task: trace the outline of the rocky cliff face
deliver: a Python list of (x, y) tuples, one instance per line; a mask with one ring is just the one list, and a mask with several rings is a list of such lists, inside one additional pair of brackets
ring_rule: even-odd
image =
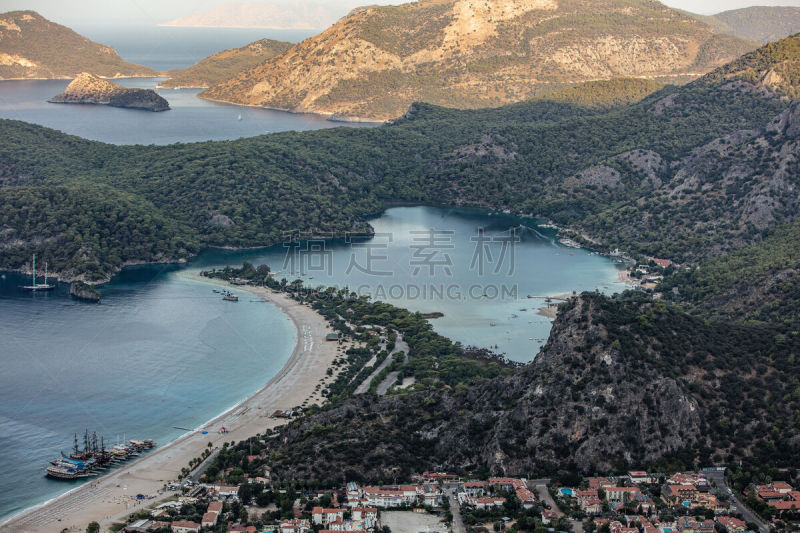
[(529, 98), (536, 88), (555, 83), (571, 83), (594, 79), (627, 76), (697, 76), (755, 47), (751, 43), (732, 37), (715, 35), (710, 27), (689, 16), (656, 3), (637, 0), (424, 0), (410, 4), (368, 8), (351, 14), (321, 34), (260, 65), (240, 72), (237, 76), (205, 91), (202, 96), (212, 99), (292, 110), (383, 120), (399, 117), (413, 100), (463, 108), (494, 106)]
[(168, 102), (154, 91), (149, 89), (133, 89), (124, 87), (91, 74), (83, 72), (69, 84), (63, 93), (47, 100), (52, 103), (66, 103), (97, 104), (128, 108), (141, 109), (157, 112), (170, 109)]
[(536, 359), (510, 376), (479, 383), (460, 391), (431, 390), (381, 398), (358, 395), (327, 411), (298, 420), (281, 430), (270, 451), (272, 475), (279, 479), (353, 480), (376, 481), (398, 479), (433, 468), (466, 473), (530, 476), (562, 471), (591, 473), (663, 465), (666, 460), (686, 468), (714, 461), (766, 457), (795, 464), (800, 450), (800, 422), (788, 423), (780, 432), (767, 435), (772, 420), (793, 416), (794, 406), (780, 399), (795, 388), (795, 375), (800, 367), (793, 354), (798, 342), (772, 339), (770, 330), (710, 323), (637, 295), (612, 298), (586, 293), (561, 305), (549, 339)]
[(130, 77), (155, 75), (155, 71), (147, 67), (130, 63), (123, 60), (113, 48), (91, 41), (68, 28), (52, 22), (33, 11), (14, 11), (0, 14), (0, 79), (53, 78), (71, 78), (84, 71), (88, 71), (103, 77)]
[[(645, 464), (698, 444), (704, 423), (700, 401), (686, 389), (677, 375), (665, 372), (657, 350), (648, 359), (612, 339), (602, 309), (606, 299), (586, 296), (563, 305), (546, 345), (535, 361), (511, 376), (476, 385), (465, 392), (434, 391), (382, 398), (358, 396), (329, 411), (302, 420), (283, 431), (288, 443), (278, 446), (272, 473), (282, 479), (326, 478), (335, 472), (343, 472), (345, 477), (370, 480), (389, 479), (437, 465), (447, 470), (470, 471), (485, 469), (495, 474), (524, 475), (565, 466), (582, 471), (609, 470), (623, 464)], [(299, 460), (314, 456), (316, 461)]]

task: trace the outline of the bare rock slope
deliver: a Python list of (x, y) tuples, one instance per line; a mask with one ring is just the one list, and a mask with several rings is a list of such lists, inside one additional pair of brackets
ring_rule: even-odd
[(208, 89), (201, 95), (210, 99), (283, 109), (374, 120), (398, 118), (414, 100), (461, 108), (487, 107), (524, 100), (541, 91), (564, 84), (626, 76), (681, 78), (698, 76), (756, 47), (753, 43), (731, 36), (715, 34), (711, 27), (686, 14), (649, 0), (423, 0), (409, 4), (373, 7), (353, 12), (319, 35), (298, 44), (281, 54)]

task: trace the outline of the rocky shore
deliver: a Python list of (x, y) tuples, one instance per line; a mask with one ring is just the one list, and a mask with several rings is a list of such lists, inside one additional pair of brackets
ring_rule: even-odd
[(106, 105), (117, 107), (140, 109), (156, 112), (170, 110), (169, 103), (154, 91), (150, 89), (127, 88), (94, 75), (85, 72), (78, 75), (67, 87), (64, 92), (47, 101), (53, 103), (69, 103)]

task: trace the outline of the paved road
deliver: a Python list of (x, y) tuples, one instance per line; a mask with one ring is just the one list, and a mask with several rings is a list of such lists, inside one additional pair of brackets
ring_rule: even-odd
[(547, 486), (551, 480), (534, 480), (531, 482), (535, 487), (537, 493), (540, 499), (546, 503), (548, 507), (560, 517), (564, 516), (564, 514), (560, 509), (548, 491)]
[(466, 533), (466, 529), (461, 515), (460, 510), (456, 496), (453, 492), (449, 492), (448, 495), (450, 503), (450, 509), (453, 516), (452, 527), (453, 533)]
[(193, 483), (197, 483), (202, 475), (209, 468), (213, 461), (219, 453), (219, 449), (217, 448), (187, 477), (187, 479), (192, 481)]
[(729, 488), (723, 471), (707, 471), (706, 474), (709, 480), (714, 481), (719, 489), (723, 492), (728, 494), (731, 503), (731, 507), (733, 511), (741, 513), (743, 520), (757, 524), (761, 533), (767, 533), (769, 529), (767, 525), (754, 513), (741, 503), (741, 502)]

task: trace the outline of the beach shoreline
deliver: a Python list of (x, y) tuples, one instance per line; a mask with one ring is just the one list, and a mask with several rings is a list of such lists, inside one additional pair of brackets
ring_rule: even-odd
[[(283, 293), (274, 293), (267, 288), (231, 286), (225, 282), (203, 278), (190, 272), (176, 274), (189, 281), (225, 287), (229, 290), (247, 292), (273, 304), (291, 319), (297, 332), (297, 340), (292, 354), (280, 370), (259, 390), (201, 426), (136, 460), (54, 498), (18, 513), (0, 524), (0, 532), (50, 532), (65, 529), (82, 532), (90, 521), (98, 521), (105, 530), (111, 523), (120, 521), (126, 516), (172, 494), (161, 489), (171, 481), (175, 480), (190, 460), (200, 455), (211, 444), (212, 449), (220, 448), (225, 442), (244, 440), (268, 429), (287, 423), (286, 419), (269, 418), (274, 410), (324, 402), (319, 385), (331, 379), (326, 373), (338, 353), (339, 343), (326, 341), (324, 336), (332, 331), (326, 320), (314, 311)], [(144, 494), (145, 500), (137, 501), (136, 494)], [(223, 426), (230, 430), (224, 434), (218, 430)]]

